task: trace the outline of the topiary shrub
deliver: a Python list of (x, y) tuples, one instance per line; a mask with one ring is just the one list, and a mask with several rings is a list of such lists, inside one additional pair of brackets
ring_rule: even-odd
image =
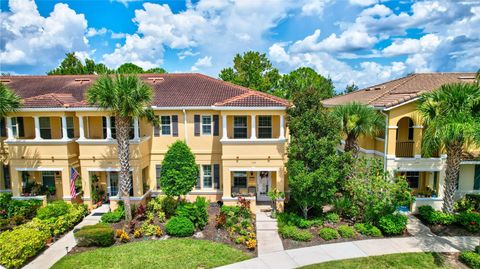
[(33, 228), (19, 227), (11, 231), (6, 231), (0, 234), (0, 264), (7, 268), (19, 268), (32, 257), (33, 257), (45, 247), (45, 241), (51, 236), (48, 232), (35, 229)]
[(338, 227), (338, 232), (342, 238), (354, 238), (355, 236), (355, 232), (354, 228), (346, 225), (342, 225)]
[(354, 225), (355, 230), (361, 234), (363, 235), (375, 237), (381, 237), (382, 235), (381, 231), (376, 227), (370, 224), (360, 223), (358, 223)]
[(79, 231), (74, 232), (74, 236), (77, 241), (77, 245), (83, 247), (97, 246), (101, 247), (105, 247), (113, 245), (115, 241), (114, 236), (114, 232), (113, 228), (108, 225), (109, 224), (99, 223), (98, 224), (86, 226), (82, 227)]
[(480, 213), (472, 212), (462, 212), (456, 216), (456, 222), (461, 225), (466, 229), (471, 232), (477, 233), (480, 232)]
[(474, 269), (480, 269), (480, 254), (470, 251), (462, 251), (459, 257), (461, 261), (468, 265), (470, 267)]
[(326, 227), (319, 230), (319, 236), (323, 239), (327, 241), (328, 241), (339, 238), (339, 234), (336, 229)]
[(407, 216), (400, 214), (389, 214), (391, 215), (382, 216), (379, 221), (378, 225), (380, 229), (384, 234), (391, 235), (397, 235), (402, 234), (405, 229), (406, 229), (407, 221), (408, 220)]
[(309, 231), (301, 230), (294, 226), (284, 225), (279, 228), (279, 234), (285, 239), (291, 239), (297, 241), (311, 241), (313, 237), (313, 236)]
[(192, 236), (195, 230), (194, 224), (187, 218), (183, 217), (172, 217), (166, 224), (166, 226), (165, 226), (167, 234), (178, 237), (185, 237)]
[(340, 216), (338, 214), (334, 213), (328, 213), (326, 216), (326, 220), (331, 223), (338, 223), (340, 220)]
[(418, 208), (418, 212), (420, 216), (420, 218), (427, 222), (429, 224), (437, 224), (448, 225), (452, 224), (455, 220), (455, 216), (452, 214), (445, 213), (441, 211), (436, 211), (430, 206), (422, 206)]

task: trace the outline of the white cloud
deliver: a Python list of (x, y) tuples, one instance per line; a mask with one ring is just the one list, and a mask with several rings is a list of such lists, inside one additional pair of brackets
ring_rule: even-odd
[(78, 14), (67, 5), (60, 3), (55, 5), (53, 11), (46, 17), (42, 17), (39, 13), (34, 1), (30, 0), (9, 1), (10, 12), (2, 12), (0, 29), (1, 31), (0, 44), (2, 44), (0, 55), (0, 62), (5, 66), (21, 65), (38, 66), (42, 66), (47, 70), (57, 65), (57, 61), (64, 57), (64, 53), (73, 51), (86, 53), (88, 50), (88, 41), (85, 36), (87, 29), (87, 21), (83, 14)]
[(185, 59), (187, 57), (195, 56), (199, 54), (198, 52), (194, 52), (190, 49), (182, 51), (177, 54), (178, 58), (181, 60)]
[(419, 53), (430, 53), (434, 52), (436, 48), (440, 45), (440, 39), (437, 35), (433, 34), (428, 34), (418, 39), (409, 38), (399, 39), (395, 40), (391, 45), (387, 47), (382, 51), (385, 56), (392, 56), (405, 55)]
[(212, 57), (210, 56), (206, 56), (202, 58), (199, 58), (196, 62), (192, 67), (191, 70), (194, 71), (198, 71), (202, 69), (200, 68), (211, 67), (212, 65)]
[(378, 3), (378, 0), (349, 0), (350, 4), (362, 6), (368, 6)]
[(107, 29), (103, 27), (99, 29), (93, 28), (88, 28), (86, 35), (88, 37), (90, 37), (104, 35), (107, 33)]
[(334, 0), (307, 0), (303, 5), (301, 8), (302, 12), (302, 15), (311, 16), (311, 15), (322, 16), (323, 14), (324, 9), (330, 4), (334, 2)]

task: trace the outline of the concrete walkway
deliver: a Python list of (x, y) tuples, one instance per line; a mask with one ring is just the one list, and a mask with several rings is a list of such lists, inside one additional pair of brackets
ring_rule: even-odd
[(257, 241), (257, 245), (258, 255), (261, 256), (266, 254), (280, 251), (284, 250), (282, 242), (278, 233), (277, 221), (269, 216), (270, 213), (258, 211), (256, 214), (256, 223)]
[(84, 218), (74, 229), (66, 234), (64, 236), (54, 243), (41, 254), (23, 268), (26, 269), (42, 269), (49, 268), (59, 260), (67, 254), (67, 247), (69, 252), (76, 245), (76, 241), (73, 234), (73, 230), (80, 228), (87, 225), (91, 225), (95, 224), (99, 222), (102, 214), (109, 211), (109, 205), (102, 205), (102, 206), (92, 211), (92, 213)]

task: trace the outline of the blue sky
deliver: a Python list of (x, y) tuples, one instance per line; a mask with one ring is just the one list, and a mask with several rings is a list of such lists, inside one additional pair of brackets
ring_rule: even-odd
[(392, 79), (414, 72), (433, 72), (476, 71), (480, 65), (480, 0), (451, 1), (365, 0), (261, 0), (225, 0), (171, 1), (91, 0), (60, 1), (0, 0), (0, 71), (15, 74), (42, 74), (57, 66), (66, 52), (75, 52), (82, 59), (88, 57), (114, 68), (125, 62), (133, 62), (145, 68), (160, 66), (171, 72), (200, 72), (216, 77), (221, 69), (231, 65), (233, 55), (250, 50), (257, 50), (267, 54), (272, 62), (283, 74), (300, 67), (309, 66), (325, 76), (331, 77), (339, 91), (352, 81), (362, 87)]

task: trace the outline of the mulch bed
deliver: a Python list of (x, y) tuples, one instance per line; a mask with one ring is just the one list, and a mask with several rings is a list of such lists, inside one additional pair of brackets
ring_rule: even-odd
[(342, 221), (336, 224), (328, 224), (321, 227), (312, 227), (308, 229), (313, 235), (312, 240), (307, 242), (301, 241), (297, 241), (290, 239), (285, 239), (280, 236), (284, 247), (284, 249), (291, 249), (307, 247), (319, 245), (336, 243), (347, 242), (369, 239), (391, 238), (400, 237), (407, 237), (412, 236), (405, 230), (404, 234), (391, 237), (384, 236), (380, 237), (375, 237), (367, 236), (356, 233), (356, 236), (353, 238), (341, 238), (327, 241), (321, 238), (318, 234), (319, 230), (326, 227), (338, 229), (339, 226), (344, 225), (348, 225), (353, 227), (353, 223)]
[[(209, 218), (208, 222), (206, 226), (203, 231), (198, 231), (191, 237), (192, 239), (205, 240), (226, 244), (232, 247), (243, 251), (250, 254), (250, 255), (257, 256), (257, 251), (251, 251), (246, 248), (243, 244), (236, 244), (230, 239), (228, 231), (225, 229), (217, 229), (215, 226), (216, 221), (215, 220), (216, 216), (220, 211), (220, 207), (216, 204), (211, 204), (208, 210)], [(113, 246), (127, 244), (133, 242), (138, 242), (148, 240), (166, 240), (173, 237), (166, 235), (165, 228), (165, 223), (160, 223), (155, 216), (154, 224), (161, 227), (165, 235), (160, 238), (156, 238), (155, 236), (143, 236), (139, 238), (135, 238), (133, 235), (129, 234), (131, 240), (127, 243), (122, 243), (117, 239)], [(98, 248), (96, 247), (79, 247), (77, 246), (69, 251), (68, 255), (71, 255), (91, 250)], [(124, 229), (125, 222), (123, 220), (119, 222), (111, 224), (114, 230), (119, 229)], [(138, 221), (135, 227), (139, 228), (144, 221)]]
[(424, 224), (428, 226), (433, 233), (439, 236), (478, 236), (478, 233), (471, 232), (467, 230), (460, 226), (454, 224), (446, 226), (444, 225), (429, 225), (425, 223)]

